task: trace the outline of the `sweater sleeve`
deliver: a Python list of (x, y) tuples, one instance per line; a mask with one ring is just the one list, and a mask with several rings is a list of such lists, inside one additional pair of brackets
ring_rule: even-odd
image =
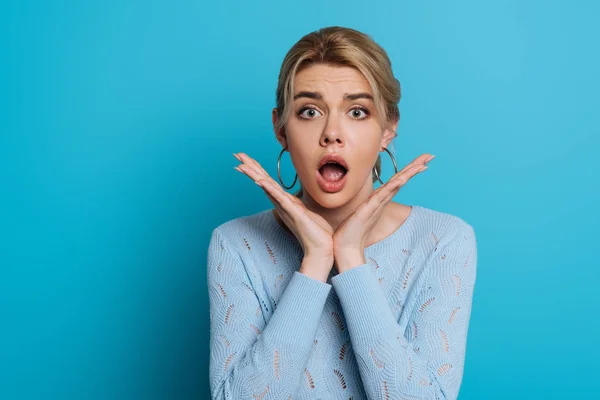
[(465, 360), (467, 333), (471, 311), (476, 272), (477, 257), (475, 233), (470, 225), (464, 222), (448, 236), (444, 235), (430, 255), (425, 260), (425, 282), (414, 299), (408, 299), (407, 304), (413, 304), (403, 311), (409, 313), (406, 330), (399, 325), (379, 284), (374, 267), (370, 264), (365, 264), (344, 272), (332, 278), (332, 285), (338, 296), (345, 315), (352, 344), (359, 363), (359, 371), (369, 398), (456, 399), (461, 385)]
[(264, 318), (259, 300), (240, 257), (233, 257), (235, 253), (221, 232), (215, 229), (211, 237), (208, 252), (207, 278), (210, 306), (210, 385), (212, 398), (220, 400), (250, 398), (273, 399), (285, 398), (294, 394), (311, 351), (319, 322), (331, 285), (308, 277), (295, 270), (267, 324)]

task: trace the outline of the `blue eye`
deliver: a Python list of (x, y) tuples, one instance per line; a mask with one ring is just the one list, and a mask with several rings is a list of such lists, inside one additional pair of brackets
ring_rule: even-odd
[(369, 112), (366, 108), (362, 107), (358, 107), (350, 110), (350, 114), (351, 112), (353, 116), (353, 118), (356, 116), (356, 112), (361, 112), (365, 115), (362, 117), (360, 117), (360, 113), (355, 119), (364, 119), (369, 116)]
[[(312, 119), (323, 115), (315, 108), (311, 107), (304, 107), (297, 112), (297, 115), (305, 119)], [(367, 108), (361, 107), (357, 107), (350, 110), (350, 113), (354, 113), (352, 115), (353, 119), (357, 119), (358, 120), (367, 118), (370, 114)]]
[[(315, 113), (319, 114), (320, 116), (320, 112), (315, 108), (311, 107), (304, 107), (306, 108), (302, 108), (298, 113), (299, 116), (306, 119), (311, 119), (316, 116)], [(307, 115), (305, 112), (307, 111), (310, 111), (311, 113)]]

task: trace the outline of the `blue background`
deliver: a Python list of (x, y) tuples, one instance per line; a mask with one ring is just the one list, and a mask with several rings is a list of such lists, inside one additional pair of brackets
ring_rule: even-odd
[[(288, 49), (305, 33), (330, 25), (349, 26), (369, 34), (388, 51), (403, 89), (396, 155), (402, 166), (424, 151), (438, 155), (429, 168), (400, 191), (394, 201), (424, 206), (459, 216), (476, 228), (479, 262), (461, 399), (530, 399), (587, 398), (597, 388), (600, 332), (598, 307), (600, 202), (598, 96), (600, 91), (597, 18), (600, 6), (592, 1), (522, 1), (332, 2), (326, 3), (158, 1), (19, 1), (2, 1), (0, 16), (1, 59), (0, 64), (0, 399), (183, 399), (208, 397), (209, 328), (206, 251), (211, 230), (224, 221), (272, 207), (262, 190), (232, 168), (238, 164), (230, 153), (243, 151), (255, 158), (275, 177), (279, 149), (270, 121), (280, 63)], [(287, 153), (283, 165), (284, 182), (291, 183), (294, 174)], [(382, 180), (390, 177), (391, 162), (384, 156)]]

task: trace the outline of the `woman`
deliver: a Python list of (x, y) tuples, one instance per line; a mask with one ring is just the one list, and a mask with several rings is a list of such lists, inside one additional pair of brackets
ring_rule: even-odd
[(369, 36), (348, 28), (330, 27), (306, 35), (292, 47), (282, 63), (273, 118), (274, 131), (283, 151), (288, 150), (302, 187), (294, 196), (283, 189), (255, 160), (243, 153), (234, 154), (241, 164), (236, 168), (259, 185), (275, 208), (225, 222), (213, 230), (208, 253), (208, 277), (211, 327), (210, 382), (213, 399), (401, 399), (456, 399), (462, 379), (467, 335), (476, 271), (476, 242), (473, 228), (461, 218), (415, 205), (407, 206), (390, 200), (408, 180), (425, 170), (433, 156), (424, 153), (374, 191), (380, 172), (379, 153), (391, 145), (399, 119), (400, 84), (394, 77), (388, 55)]

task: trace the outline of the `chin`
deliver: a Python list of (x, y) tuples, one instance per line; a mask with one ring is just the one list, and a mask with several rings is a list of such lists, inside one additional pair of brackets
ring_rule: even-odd
[(304, 187), (304, 192), (308, 194), (314, 201), (322, 207), (328, 209), (332, 209), (339, 208), (343, 206), (349, 202), (353, 196), (349, 194), (351, 191), (349, 185), (348, 185), (342, 190), (338, 192), (332, 193), (325, 192), (316, 184), (309, 192)]
[(314, 200), (324, 208), (331, 209), (339, 208), (343, 206), (348, 203), (347, 197), (340, 193), (330, 194), (322, 193)]

